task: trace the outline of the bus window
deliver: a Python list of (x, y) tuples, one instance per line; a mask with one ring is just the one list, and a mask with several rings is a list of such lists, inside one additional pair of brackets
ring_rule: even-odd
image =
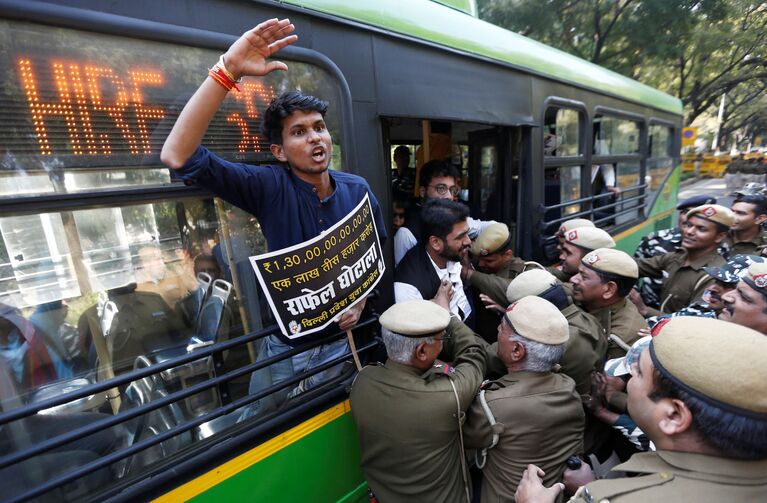
[(672, 128), (666, 126), (654, 124), (649, 126), (648, 140), (649, 144), (648, 148), (647, 171), (648, 194), (647, 203), (652, 204), (658, 191), (667, 177), (674, 167), (673, 160), (673, 141)]
[[(0, 214), (0, 386), (0, 413), (57, 398), (116, 379), (118, 384), (92, 395), (66, 401), (22, 419), (0, 424), (5, 439), (2, 452), (15, 456), (39, 442), (39, 428), (27, 420), (42, 414), (71, 429), (111, 416), (128, 413), (174, 394), (187, 394), (115, 426), (115, 437), (96, 452), (95, 459), (178, 427), (180, 431), (106, 468), (108, 484), (102, 479), (89, 490), (90, 496), (171, 465), (177, 452), (204, 451), (210, 438), (244, 420), (243, 409), (251, 402), (282, 394), (274, 408), (249, 421), (259, 426), (299, 404), (340, 389), (351, 370), (329, 383), (313, 376), (312, 371), (280, 386), (276, 379), (257, 389), (248, 388), (257, 361), (264, 370), (291, 368), (291, 354), (261, 362), (258, 357), (273, 322), (248, 257), (266, 252), (266, 242), (254, 217), (221, 201), (184, 188), (159, 161), (160, 148), (179, 111), (221, 51), (4, 20), (0, 20), (4, 43), (0, 65), (10, 76), (4, 91), (7, 118), (0, 123), (0, 141), (4, 146), (0, 184), (0, 197), (36, 196), (45, 199), (44, 212), (27, 205), (21, 213), (12, 208)], [(342, 85), (327, 71), (308, 62), (288, 61), (291, 72), (275, 72), (262, 79), (244, 79), (240, 93), (229, 93), (202, 142), (223, 159), (259, 164), (273, 161), (267, 142), (259, 134), (260, 114), (269, 101), (284, 90), (298, 88), (329, 102), (326, 120), (335, 142), (332, 169), (343, 170)], [(70, 456), (67, 463), (45, 463), (39, 452), (19, 461), (40, 465), (34, 485), (95, 461), (92, 456)], [(128, 372), (167, 365), (142, 378), (128, 381)], [(5, 488), (9, 498), (26, 490), (23, 482)], [(86, 437), (70, 442), (69, 451), (76, 451), (88, 442)], [(218, 350), (216, 346), (244, 335), (243, 342)], [(59, 418), (83, 415), (74, 425)], [(180, 357), (190, 361), (176, 366), (166, 363)], [(64, 485), (67, 500), (79, 496)], [(84, 194), (74, 204), (71, 193)], [(313, 387), (301, 382), (314, 377)], [(280, 378), (296, 378), (291, 371)], [(198, 350), (210, 353), (194, 358)], [(147, 190), (157, 197), (148, 201)]]
[[(554, 235), (560, 222), (574, 213), (580, 212), (583, 208), (578, 200), (582, 198), (581, 185), (581, 177), (584, 161), (583, 150), (580, 142), (582, 114), (578, 111), (566, 108), (550, 107), (546, 110), (543, 130), (544, 168), (544, 203), (547, 208), (545, 220), (552, 223), (545, 228), (545, 235)], [(573, 201), (572, 205), (567, 203)]]
[(641, 209), (644, 205), (644, 184), (641, 178), (640, 127), (639, 122), (603, 115), (596, 115), (593, 125), (593, 136), (594, 140), (591, 173), (591, 190), (593, 199), (594, 219), (600, 226), (620, 225), (634, 220), (641, 216)]

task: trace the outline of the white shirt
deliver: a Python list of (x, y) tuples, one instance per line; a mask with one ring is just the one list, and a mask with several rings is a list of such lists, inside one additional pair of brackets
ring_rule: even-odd
[[(461, 270), (461, 266), (460, 262), (448, 261), (445, 269), (440, 269), (429, 256), (432, 265), (441, 281), (448, 277), (453, 286), (453, 291), (450, 303), (450, 312), (459, 315), (462, 313), (464, 322), (471, 313), (471, 307), (465, 294), (462, 281), (460, 276)], [(395, 303), (416, 299), (423, 299), (419, 290), (414, 286), (410, 284), (401, 282), (394, 282)]]

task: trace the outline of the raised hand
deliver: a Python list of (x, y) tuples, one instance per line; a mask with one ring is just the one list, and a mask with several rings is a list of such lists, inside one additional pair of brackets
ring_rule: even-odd
[(224, 56), (225, 68), (237, 78), (244, 76), (262, 76), (276, 70), (287, 70), (287, 65), (280, 61), (267, 61), (267, 59), (282, 48), (295, 42), (298, 37), (290, 34), (295, 28), (288, 19), (279, 20), (275, 18), (262, 22), (254, 28), (244, 33), (229, 49)]

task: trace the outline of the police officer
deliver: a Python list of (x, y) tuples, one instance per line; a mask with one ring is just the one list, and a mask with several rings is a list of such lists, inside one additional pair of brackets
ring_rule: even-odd
[(526, 296), (509, 306), (498, 327), (498, 358), (505, 364), (508, 373), (496, 381), (486, 383), (469, 410), (464, 432), (467, 448), (481, 449), (478, 458), (483, 471), (481, 502), (511, 501), (525, 467), (530, 463), (537, 464), (545, 469), (547, 483), (560, 482), (568, 457), (582, 453), (584, 412), (572, 378), (551, 371), (564, 352), (569, 337), (567, 321), (554, 305), (540, 297)]
[[(507, 225), (502, 223), (492, 223), (485, 228), (473, 243), (470, 250), (472, 255), (478, 262), (478, 271), (465, 264), (462, 269), (462, 280), (474, 289), (474, 307), (483, 305), (478, 294), (484, 294), (495, 298), (497, 303), (504, 303), (505, 291), (511, 281), (526, 269), (540, 266), (534, 262), (526, 262), (519, 257), (515, 257), (511, 248), (511, 236)], [(496, 311), (485, 309), (476, 309), (476, 331), (486, 340), (491, 343), (495, 341), (500, 317)]]
[(560, 256), (561, 264), (559, 268), (548, 268), (548, 270), (564, 283), (569, 281), (578, 271), (581, 259), (589, 252), (598, 248), (615, 248), (615, 243), (611, 236), (605, 231), (601, 229), (593, 227), (581, 227), (570, 230), (565, 233), (564, 240)]
[(757, 255), (767, 246), (767, 234), (763, 231), (762, 226), (767, 220), (767, 196), (761, 193), (753, 194), (738, 194), (731, 207), (734, 219), (727, 238), (724, 243), (727, 249), (728, 256), (733, 256), (738, 254)]
[(701, 300), (669, 315), (651, 317), (646, 320), (651, 328), (663, 318), (679, 316), (697, 316), (717, 318), (725, 306), (724, 295), (735, 289), (741, 278), (747, 274), (749, 266), (755, 263), (761, 263), (765, 261), (763, 257), (752, 255), (736, 255), (720, 267), (705, 267), (704, 270), (715, 280), (704, 292)]
[[(716, 204), (716, 198), (706, 195), (700, 195), (688, 198), (678, 203), (677, 207), (678, 213), (677, 226), (652, 232), (642, 238), (634, 254), (634, 258), (648, 258), (676, 251), (681, 248), (682, 236), (682, 229), (686, 220), (686, 214), (689, 209), (706, 204)], [(642, 278), (637, 287), (645, 304), (655, 309), (659, 308), (662, 283), (661, 278)]]
[(639, 330), (648, 328), (647, 323), (634, 304), (627, 299), (638, 277), (638, 269), (634, 260), (626, 253), (616, 249), (601, 248), (586, 254), (581, 261), (577, 274), (572, 278), (573, 288), (573, 298), (590, 314), (596, 317), (608, 335), (609, 344), (607, 351), (607, 358), (615, 358), (623, 356), (630, 345), (639, 338)]
[(767, 263), (756, 263), (749, 266), (736, 288), (723, 295), (725, 306), (719, 315), (719, 319), (746, 326), (767, 335)]
[(595, 227), (594, 223), (590, 220), (583, 218), (573, 218), (562, 223), (555, 234), (555, 239), (553, 242), (549, 241), (545, 244), (545, 248), (544, 253), (546, 258), (555, 262), (562, 250), (562, 246), (564, 242), (565, 233), (573, 229), (581, 227)]
[[(637, 454), (614, 469), (638, 475), (631, 478), (610, 479), (592, 482), (578, 489), (571, 501), (586, 502), (609, 501), (615, 503), (639, 501), (751, 502), (764, 500), (767, 489), (767, 398), (763, 386), (767, 379), (767, 368), (755, 361), (755, 355), (767, 355), (767, 337), (749, 328), (708, 318), (677, 317), (662, 326), (634, 367), (628, 389), (630, 415), (657, 447), (657, 451)], [(546, 490), (540, 482), (541, 469), (531, 464), (526, 471), (516, 494), (516, 502), (553, 502), (563, 486), (558, 484)], [(585, 464), (583, 470), (564, 475), (571, 487), (589, 481), (589, 474)]]
[(703, 268), (709, 266), (719, 266), (725, 262), (724, 258), (718, 253), (717, 248), (724, 240), (733, 221), (732, 211), (720, 205), (708, 204), (691, 209), (687, 214), (681, 250), (654, 257), (643, 259), (636, 259), (641, 277), (664, 278), (661, 293), (661, 303), (658, 310), (648, 307), (643, 315), (650, 316), (677, 311), (701, 298), (703, 293), (713, 280)]
[[(478, 389), (485, 371), (485, 354), (478, 338), (445, 308), (426, 300), (410, 300), (393, 305), (380, 316), (382, 335), (389, 359), (382, 365), (364, 367), (353, 384), (350, 398), (352, 414), (357, 426), (361, 449), (361, 467), (371, 489), (382, 502), (465, 502), (470, 500), (468, 471), (465, 461), (461, 428), (465, 413)], [(448, 338), (453, 338), (445, 349), (453, 355), (454, 367), (436, 360)]]
[(506, 292), (506, 299), (510, 305), (526, 296), (533, 295), (546, 299), (558, 308), (568, 322), (569, 337), (565, 353), (560, 361), (560, 371), (573, 379), (576, 384), (576, 390), (584, 400), (589, 397), (591, 382), (590, 377), (592, 372), (601, 369), (608, 346), (606, 333), (596, 318), (576, 306), (565, 292), (560, 282), (546, 270), (531, 270), (521, 274), (510, 283)]

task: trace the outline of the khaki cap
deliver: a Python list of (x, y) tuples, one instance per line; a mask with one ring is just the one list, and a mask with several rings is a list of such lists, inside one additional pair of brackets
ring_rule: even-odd
[(600, 248), (615, 248), (615, 243), (611, 236), (604, 230), (594, 227), (581, 227), (567, 231), (565, 234), (565, 241), (584, 249), (593, 250)]
[(758, 355), (767, 355), (767, 337), (756, 331), (746, 327), (717, 319), (697, 317), (674, 317), (659, 329), (650, 346), (650, 354), (655, 368), (689, 393), (710, 404), (744, 415), (767, 418), (767, 394), (763, 390), (767, 379), (767, 366), (763, 365)]
[(435, 303), (430, 301), (417, 299), (419, 300), (410, 300), (395, 304), (386, 310), (379, 318), (379, 323), (385, 328), (402, 336), (415, 338), (424, 337), (441, 332), (448, 326), (450, 319), (450, 313)]
[(507, 249), (510, 242), (510, 233), (507, 225), (502, 223), (494, 223), (487, 226), (479, 235), (472, 245), (471, 252), (474, 256), (485, 256)]
[(748, 267), (747, 273), (742, 278), (750, 287), (767, 296), (767, 263), (754, 263)]
[(545, 299), (535, 296), (527, 296), (510, 305), (505, 314), (507, 320), (517, 334), (534, 341), (552, 345), (562, 344), (568, 341), (569, 337), (568, 323), (557, 307)]
[(563, 234), (567, 232), (568, 230), (572, 230), (581, 227), (595, 227), (595, 224), (591, 220), (580, 218), (574, 218), (576, 219), (571, 219), (564, 222), (559, 226), (558, 232)]
[(607, 248), (599, 248), (588, 253), (582, 259), (582, 263), (588, 267), (596, 271), (634, 279), (638, 279), (638, 266), (634, 259), (626, 253), (617, 249)]
[(727, 227), (731, 227), (734, 220), (734, 215), (730, 209), (720, 205), (714, 204), (705, 204), (691, 209), (687, 212), (686, 216), (688, 219), (693, 216), (697, 216), (710, 221), (721, 224)]
[(534, 269), (524, 272), (515, 277), (508, 286), (506, 292), (507, 301), (511, 304), (526, 296), (537, 296), (542, 293), (559, 284), (558, 279), (545, 269)]

